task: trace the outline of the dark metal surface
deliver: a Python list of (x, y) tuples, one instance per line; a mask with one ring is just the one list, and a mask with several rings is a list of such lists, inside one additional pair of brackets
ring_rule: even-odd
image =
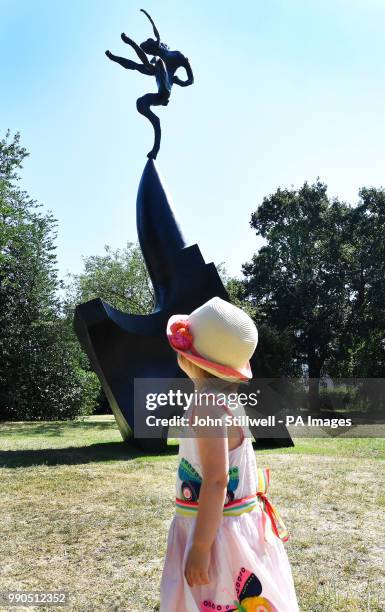
[[(165, 332), (167, 320), (171, 314), (190, 312), (215, 295), (228, 300), (228, 296), (213, 263), (206, 264), (197, 245), (186, 246), (163, 185), (153, 161), (149, 160), (145, 167), (138, 191), (137, 206), (137, 226), (140, 243), (156, 295), (156, 308), (151, 315), (133, 315), (119, 311), (100, 299), (94, 299), (76, 307), (74, 321), (75, 331), (101, 382), (124, 439), (131, 438), (134, 425), (134, 408), (133, 403), (135, 378), (176, 378), (185, 376), (178, 367), (175, 353), (169, 346)], [(166, 447), (167, 430), (163, 439), (136, 440), (141, 445), (156, 451)]]
[[(154, 161), (159, 150), (161, 133), (159, 120), (149, 108), (154, 105), (167, 105), (173, 84), (187, 86), (193, 84), (193, 75), (187, 58), (178, 51), (171, 51), (160, 40), (159, 33), (149, 14), (143, 11), (152, 23), (155, 39), (147, 39), (140, 46), (123, 34), (121, 39), (133, 48), (141, 60), (140, 64), (114, 55), (107, 50), (107, 56), (124, 67), (157, 78), (158, 93), (145, 95), (137, 101), (137, 109), (152, 122), (155, 134), (155, 141), (142, 175), (137, 196), (137, 231), (142, 252), (154, 289), (156, 304), (153, 312), (149, 315), (134, 315), (119, 311), (99, 298), (76, 306), (74, 317), (74, 328), (79, 340), (100, 380), (124, 440), (132, 439), (134, 427), (134, 381), (141, 378), (154, 379), (187, 378), (178, 366), (175, 353), (169, 345), (166, 335), (166, 324), (171, 314), (188, 314), (214, 296), (230, 300), (213, 263), (205, 263), (197, 243), (187, 246), (174, 214), (172, 206)], [(139, 438), (134, 441), (143, 448), (156, 452), (167, 448), (167, 427), (159, 438)], [(284, 426), (276, 440), (273, 431), (270, 446), (283, 446), (292, 445), (291, 438)], [(187, 78), (184, 82), (174, 74), (181, 66), (186, 70)], [(169, 415), (169, 407), (157, 409), (156, 416), (163, 417)], [(255, 353), (251, 361), (253, 372), (257, 373)], [(178, 415), (184, 414), (181, 408), (174, 412)], [(155, 56), (150, 63), (147, 54)], [(250, 430), (257, 437), (258, 431)]]
[[(161, 135), (160, 119), (151, 110), (151, 106), (164, 106), (168, 105), (173, 84), (185, 87), (193, 84), (194, 80), (193, 73), (188, 58), (176, 50), (170, 50), (166, 44), (161, 42), (159, 33), (150, 15), (142, 9), (141, 10), (152, 23), (155, 39), (150, 38), (139, 45), (125, 34), (121, 33), (121, 40), (132, 47), (140, 60), (140, 63), (115, 55), (108, 50), (105, 53), (109, 59), (119, 64), (126, 69), (137, 71), (145, 75), (155, 77), (158, 89), (158, 93), (149, 93), (137, 99), (137, 110), (151, 122), (154, 130), (154, 146), (147, 156), (152, 159), (156, 159), (160, 147)], [(179, 68), (184, 68), (187, 77), (184, 81), (175, 74)], [(150, 61), (147, 55), (153, 56)]]
[[(214, 296), (230, 300), (213, 263), (206, 264), (197, 245), (186, 246), (164, 186), (153, 160), (148, 160), (143, 172), (137, 196), (137, 228), (140, 244), (155, 291), (156, 305), (154, 312), (149, 315), (133, 315), (119, 311), (100, 299), (94, 299), (76, 307), (74, 321), (75, 331), (100, 380), (124, 440), (132, 438), (134, 426), (134, 378), (185, 378), (185, 374), (178, 367), (175, 353), (169, 345), (165, 333), (167, 320), (171, 314), (187, 314)], [(137, 439), (136, 443), (147, 450), (156, 451), (165, 449), (167, 445), (167, 427), (161, 438)], [(285, 446), (293, 444), (287, 431), (275, 439), (273, 430), (271, 439), (263, 441), (266, 446)], [(167, 408), (157, 410), (156, 416), (164, 416), (169, 413)], [(256, 372), (256, 353), (251, 361), (253, 371)], [(175, 414), (183, 414), (182, 410), (177, 410)]]

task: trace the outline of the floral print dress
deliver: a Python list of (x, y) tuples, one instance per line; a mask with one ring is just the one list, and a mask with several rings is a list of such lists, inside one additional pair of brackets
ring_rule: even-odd
[[(175, 514), (170, 525), (160, 589), (160, 612), (198, 612), (238, 610), (244, 612), (295, 612), (299, 610), (290, 566), (284, 544), (288, 536), (283, 523), (266, 495), (270, 471), (257, 468), (251, 435), (248, 428), (242, 427), (243, 439), (239, 446), (229, 451), (229, 473), (227, 491), (222, 520), (217, 531), (211, 551), (209, 574), (210, 584), (190, 587), (184, 575), (184, 569), (193, 537), (195, 521), (199, 504), (199, 494), (202, 472), (194, 430), (190, 424), (180, 439), (176, 483)], [(188, 419), (191, 415), (190, 408), (185, 415)]]

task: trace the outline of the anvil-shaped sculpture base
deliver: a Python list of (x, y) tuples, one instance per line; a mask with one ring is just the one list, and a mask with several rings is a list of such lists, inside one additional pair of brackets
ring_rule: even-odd
[[(215, 295), (230, 300), (213, 263), (206, 264), (197, 245), (186, 246), (164, 187), (152, 159), (146, 165), (140, 183), (137, 200), (137, 223), (139, 239), (144, 258), (155, 291), (156, 307), (151, 315), (134, 315), (121, 312), (98, 298), (77, 306), (75, 311), (74, 326), (77, 336), (89, 358), (93, 368), (100, 380), (124, 440), (132, 439), (134, 427), (134, 380), (142, 378), (185, 378), (184, 374), (178, 367), (175, 353), (169, 346), (165, 331), (168, 318), (173, 314), (187, 314)], [(146, 450), (157, 451), (165, 449), (167, 445), (167, 430), (161, 438), (140, 438), (132, 440)], [(285, 429), (286, 436), (279, 438), (274, 445), (285, 446), (293, 444)], [(163, 416), (161, 408), (156, 416)], [(181, 409), (175, 414), (183, 414)]]
[[(215, 295), (228, 299), (217, 272), (214, 264), (205, 264), (196, 244), (181, 250), (179, 258), (180, 274), (175, 278), (179, 300), (175, 300), (173, 307), (147, 315), (132, 315), (120, 312), (101, 300), (95, 299), (77, 306), (75, 314), (75, 327), (77, 335), (89, 357), (91, 363), (101, 382), (121, 433), (124, 439), (132, 438), (134, 415), (134, 378), (176, 378), (184, 376), (177, 364), (175, 352), (169, 347), (165, 333), (168, 317), (176, 313), (188, 313)], [(141, 438), (137, 440), (140, 446), (157, 450), (165, 448), (168, 440), (147, 439)]]

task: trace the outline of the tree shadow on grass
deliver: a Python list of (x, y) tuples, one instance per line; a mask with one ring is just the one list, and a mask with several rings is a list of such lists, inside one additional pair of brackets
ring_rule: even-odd
[(51, 466), (58, 465), (71, 465), (84, 464), (92, 462), (119, 461), (130, 460), (139, 458), (144, 459), (155, 460), (159, 457), (178, 454), (178, 445), (169, 445), (165, 451), (153, 453), (139, 449), (135, 446), (122, 442), (107, 442), (105, 443), (98, 443), (85, 446), (74, 447), (1, 451), (0, 454), (0, 467), (13, 468), (38, 466), (43, 465)]
[(64, 420), (62, 421), (54, 421), (50, 422), (45, 421), (40, 423), (36, 421), (8, 422), (10, 421), (0, 422), (0, 432), (2, 436), (13, 435), (29, 437), (32, 435), (57, 436), (63, 435), (63, 433), (68, 433), (68, 429), (84, 431), (86, 433), (93, 430), (100, 431), (112, 430), (113, 431), (117, 430), (116, 421), (80, 421)]
[[(30, 467), (44, 465), (50, 466), (61, 465), (78, 465), (92, 462), (121, 461), (126, 461), (139, 458), (142, 459), (155, 460), (159, 458), (178, 454), (179, 448), (179, 444), (169, 444), (166, 450), (160, 452), (158, 451), (151, 452), (140, 449), (132, 443), (120, 442), (112, 442), (98, 443), (76, 447), (16, 450), (0, 451), (0, 467), (9, 468)], [(279, 445), (272, 445), (268, 443), (254, 442), (252, 444), (254, 449), (280, 447)]]

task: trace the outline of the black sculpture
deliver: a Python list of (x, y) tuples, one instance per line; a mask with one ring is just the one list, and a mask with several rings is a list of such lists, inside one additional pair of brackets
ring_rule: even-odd
[[(197, 244), (187, 246), (175, 217), (171, 203), (153, 160), (148, 160), (143, 172), (138, 191), (136, 212), (138, 238), (154, 289), (156, 301), (154, 312), (149, 315), (133, 315), (121, 312), (98, 298), (76, 306), (74, 321), (75, 331), (100, 380), (123, 438), (127, 440), (132, 440), (135, 419), (146, 417), (145, 410), (140, 414), (135, 410), (134, 383), (140, 379), (180, 379), (186, 377), (177, 364), (175, 353), (169, 345), (165, 334), (167, 320), (171, 314), (190, 312), (212, 297), (217, 296), (229, 301), (228, 295), (213, 263), (206, 264)], [(133, 441), (146, 450), (159, 451), (167, 447), (168, 428), (157, 438), (138, 438)], [(291, 439), (284, 425), (271, 432), (271, 438), (263, 440), (267, 446), (292, 446)], [(170, 415), (169, 407), (165, 406), (154, 413), (157, 417), (165, 417)], [(258, 355), (254, 354), (251, 364), (255, 373)], [(253, 435), (258, 438), (258, 429), (251, 428)], [(175, 414), (182, 415), (183, 409), (176, 409)], [(135, 429), (143, 425), (135, 421)]]
[[(213, 263), (206, 264), (197, 244), (187, 247), (153, 160), (147, 160), (139, 186), (137, 200), (137, 229), (139, 241), (154, 289), (156, 301), (154, 312), (149, 315), (133, 315), (120, 312), (98, 298), (76, 306), (74, 321), (75, 331), (101, 382), (123, 438), (131, 439), (134, 431), (134, 379), (149, 378), (186, 378), (177, 364), (175, 353), (169, 345), (166, 335), (166, 324), (170, 314), (190, 312), (215, 295), (228, 300), (229, 298)], [(146, 449), (161, 450), (167, 447), (167, 427), (162, 435), (158, 438), (139, 438), (134, 441)], [(165, 409), (156, 412), (156, 416), (166, 416), (170, 413)], [(181, 415), (183, 410), (175, 413)]]
[[(155, 142), (143, 172), (138, 191), (136, 212), (138, 238), (147, 268), (154, 288), (156, 303), (153, 314), (147, 315), (135, 315), (121, 312), (98, 298), (76, 306), (74, 318), (74, 327), (79, 340), (90, 360), (92, 367), (98, 376), (115, 417), (123, 439), (133, 441), (150, 451), (157, 451), (167, 448), (168, 427), (164, 428), (157, 437), (138, 437), (133, 439), (133, 435), (147, 415), (135, 403), (135, 381), (157, 378), (160, 384), (169, 385), (169, 379), (189, 380), (178, 366), (175, 354), (166, 337), (166, 324), (169, 317), (176, 313), (189, 313), (206, 301), (215, 296), (230, 300), (213, 263), (206, 264), (197, 244), (187, 246), (181, 232), (154, 161), (159, 149), (160, 139), (159, 119), (149, 110), (151, 105), (168, 104), (172, 83), (186, 86), (193, 82), (192, 72), (187, 59), (177, 51), (170, 51), (162, 44), (157, 30), (150, 16), (144, 11), (152, 23), (156, 40), (149, 39), (139, 46), (122, 34), (123, 39), (135, 49), (142, 61), (142, 65), (106, 52), (110, 58), (127, 68), (156, 76), (159, 89), (158, 94), (148, 94), (138, 100), (138, 110), (151, 120), (155, 131)], [(266, 441), (272, 446), (284, 446), (293, 445), (287, 430), (283, 424), (280, 431), (271, 431), (272, 437)], [(154, 414), (157, 418), (170, 416), (170, 405), (158, 408)], [(188, 78), (184, 83), (173, 73), (182, 65), (186, 70)], [(151, 53), (161, 58), (150, 64), (145, 54)], [(183, 408), (172, 409), (176, 415), (183, 415)], [(255, 354), (250, 364), (255, 373)], [(258, 429), (251, 428), (253, 435), (258, 438)]]
[[(114, 55), (108, 49), (105, 53), (109, 59), (118, 63), (126, 69), (135, 70), (146, 75), (155, 76), (158, 87), (158, 93), (149, 93), (139, 98), (136, 103), (138, 112), (148, 118), (154, 129), (154, 145), (147, 157), (156, 159), (160, 146), (161, 134), (160, 119), (151, 111), (150, 106), (164, 106), (168, 105), (173, 84), (185, 87), (193, 84), (194, 79), (189, 60), (179, 51), (171, 51), (165, 43), (161, 42), (159, 33), (151, 17), (145, 10), (141, 9), (151, 22), (156, 40), (150, 38), (138, 45), (123, 33), (121, 35), (122, 40), (134, 49), (142, 63), (138, 63), (128, 59)], [(184, 81), (174, 75), (179, 68), (184, 68), (188, 78)], [(150, 62), (147, 56), (152, 55), (153, 57)]]

